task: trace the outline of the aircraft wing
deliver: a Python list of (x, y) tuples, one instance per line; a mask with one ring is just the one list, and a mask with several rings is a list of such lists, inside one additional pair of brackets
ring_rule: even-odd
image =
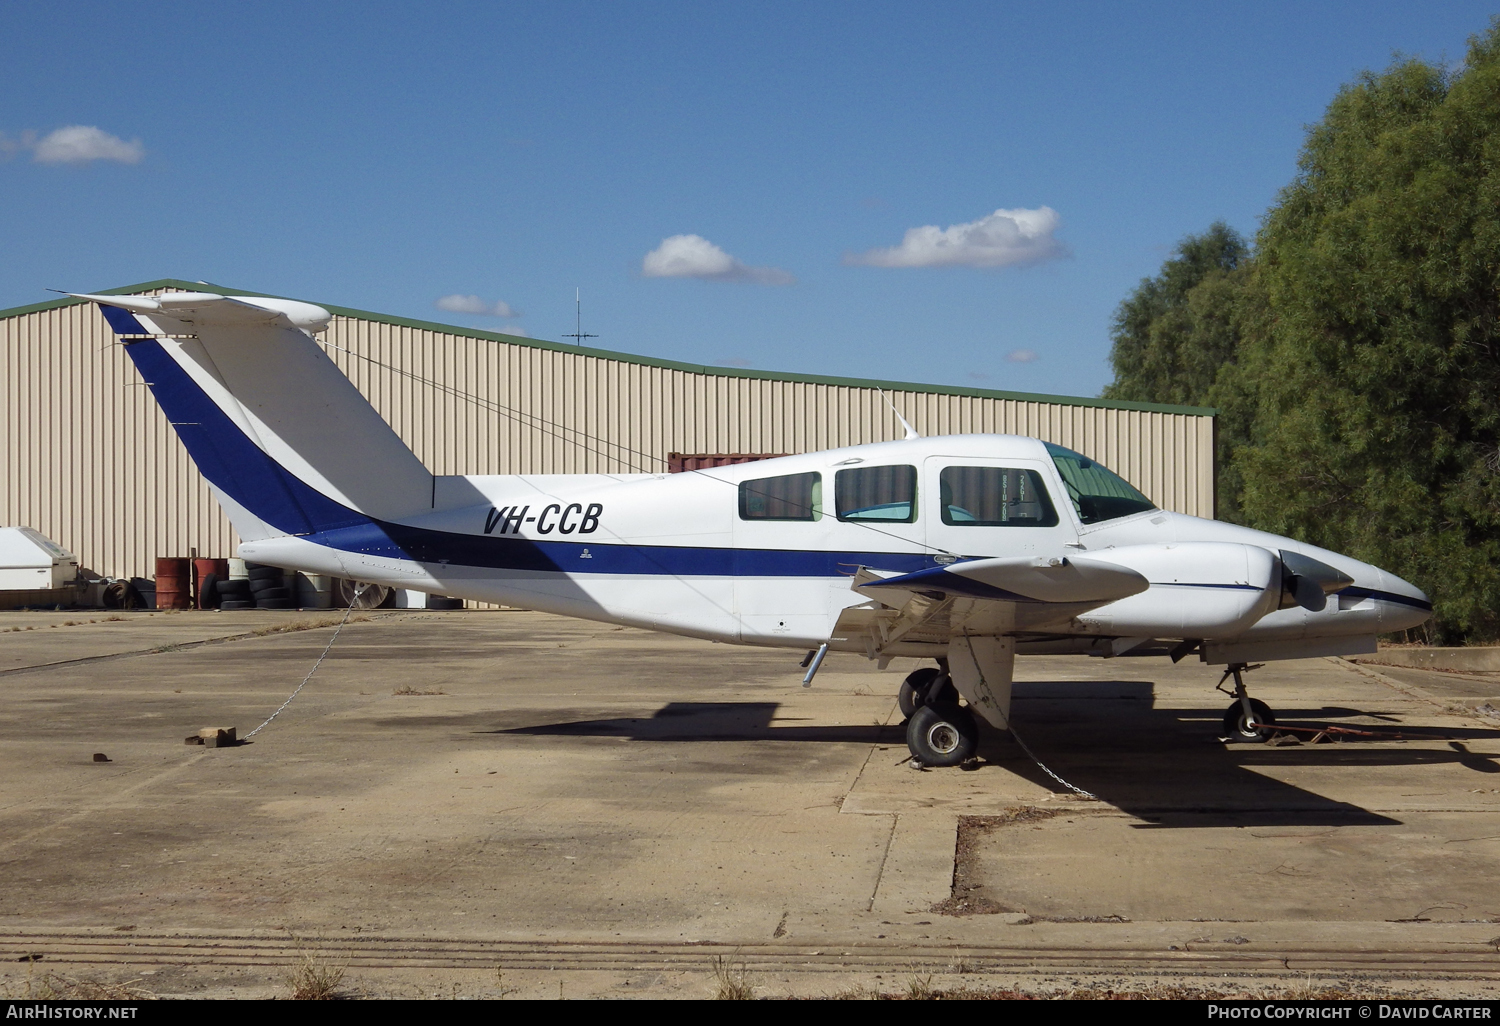
[(900, 605), (906, 598), (892, 593), (901, 592), (932, 596), (961, 597), (1017, 603), (1078, 604), (1099, 605), (1137, 594), (1150, 587), (1146, 577), (1132, 569), (1092, 557), (1069, 556), (1065, 557), (1003, 557), (969, 560), (884, 579), (871, 579), (854, 583), (855, 590), (884, 602), (887, 595)]
[(946, 646), (950, 639), (962, 633), (988, 635), (1030, 631), (1056, 631), (1080, 613), (1143, 592), (1150, 586), (1148, 579), (1136, 570), (1093, 557), (1071, 556), (1063, 557), (1005, 557), (973, 559), (888, 578), (868, 568), (860, 568), (850, 587), (873, 602), (844, 608), (835, 623), (834, 636), (846, 640), (865, 638), (868, 654), (932, 654), (920, 646)]

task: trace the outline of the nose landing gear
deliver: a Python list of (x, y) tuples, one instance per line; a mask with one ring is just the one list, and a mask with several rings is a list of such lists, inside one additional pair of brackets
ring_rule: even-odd
[[(1267, 741), (1275, 732), (1276, 714), (1263, 702), (1249, 697), (1241, 675), (1264, 664), (1248, 665), (1241, 663), (1230, 663), (1215, 689), (1234, 695), (1235, 701), (1226, 709), (1223, 719), (1224, 733), (1232, 740), (1244, 743), (1259, 743)], [(1232, 692), (1225, 688), (1223, 684), (1232, 676), (1235, 682)]]

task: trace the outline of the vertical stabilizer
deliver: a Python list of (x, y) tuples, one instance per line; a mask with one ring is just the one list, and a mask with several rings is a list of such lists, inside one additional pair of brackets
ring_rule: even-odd
[[(331, 316), (319, 307), (292, 301), (195, 293), (169, 293), (159, 297), (83, 296), (100, 304), (202, 472), (217, 489), (238, 529), (247, 514), (279, 533), (304, 534), (369, 518), (388, 521), (429, 511), (433, 494), (433, 476), (318, 345), (311, 333), (325, 327)], [(247, 522), (252, 535), (266, 532)]]

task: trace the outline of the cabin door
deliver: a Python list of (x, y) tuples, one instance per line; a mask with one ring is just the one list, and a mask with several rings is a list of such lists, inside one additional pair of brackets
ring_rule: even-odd
[(1077, 533), (1066, 495), (1053, 494), (1051, 468), (1037, 460), (933, 456), (924, 463), (922, 516), (929, 545), (959, 557), (1062, 556), (1077, 550), (1067, 546), (1077, 542)]

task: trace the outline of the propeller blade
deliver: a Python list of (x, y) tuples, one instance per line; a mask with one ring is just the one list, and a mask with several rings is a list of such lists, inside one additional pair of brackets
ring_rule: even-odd
[(1311, 557), (1282, 549), (1279, 554), (1283, 568), (1283, 589), (1295, 604), (1314, 612), (1322, 611), (1326, 606), (1328, 596), (1343, 590), (1354, 583), (1353, 578), (1333, 567)]

